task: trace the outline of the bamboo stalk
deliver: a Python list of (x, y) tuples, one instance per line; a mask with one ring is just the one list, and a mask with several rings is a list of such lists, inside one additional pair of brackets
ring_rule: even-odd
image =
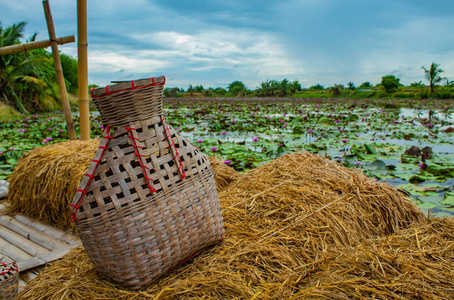
[(60, 57), (58, 49), (58, 45), (56, 39), (55, 30), (48, 0), (44, 0), (43, 4), (51, 45), (54, 62), (54, 67), (56, 72), (59, 89), (63, 108), (67, 125), (67, 129), (70, 140), (75, 140), (76, 138), (69, 104), (66, 89), (61, 63)]
[(87, 50), (88, 46), (87, 37), (87, 0), (78, 0), (77, 3), (78, 25), (78, 76), (79, 98), (80, 123), (81, 139), (86, 140), (90, 139), (89, 112), (88, 82), (88, 67)]
[[(51, 40), (41, 40), (43, 41), (38, 41), (22, 44), (8, 46), (4, 47), (0, 47), (0, 55), (5, 55), (19, 52), (37, 49), (44, 48), (51, 46)], [(71, 36), (67, 36), (61, 37), (55, 39), (58, 45), (61, 45), (69, 43), (75, 42), (75, 37), (76, 36), (72, 35)]]

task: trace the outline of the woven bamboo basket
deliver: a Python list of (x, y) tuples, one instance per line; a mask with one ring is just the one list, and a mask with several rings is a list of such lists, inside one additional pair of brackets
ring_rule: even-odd
[(19, 272), (15, 261), (11, 261), (13, 260), (7, 256), (0, 253), (0, 300), (11, 300), (15, 299), (18, 293), (19, 276)]
[(207, 157), (165, 122), (162, 106), (162, 94), (165, 81), (164, 76), (120, 83), (92, 90), (92, 98), (101, 115), (105, 130), (99, 148), (73, 199), (72, 215), (77, 231), (92, 262), (101, 273), (127, 288), (140, 291), (157, 278), (206, 247), (220, 242), (224, 237), (223, 220), (212, 168)]

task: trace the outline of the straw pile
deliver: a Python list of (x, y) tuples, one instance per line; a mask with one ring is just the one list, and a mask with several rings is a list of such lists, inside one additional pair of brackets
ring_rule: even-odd
[(226, 165), (223, 161), (223, 160), (215, 156), (210, 156), (209, 158), (214, 172), (216, 184), (218, 192), (222, 190), (228, 186), (228, 185), (242, 177), (241, 174), (237, 172), (232, 168)]
[(451, 286), (454, 267), (454, 223), (452, 219), (434, 219), (427, 221), (416, 207), (393, 187), (373, 181), (360, 173), (323, 158), (306, 153), (285, 156), (249, 172), (220, 192), (226, 231), (226, 241), (203, 252), (189, 263), (182, 265), (160, 279), (143, 292), (131, 292), (109, 282), (96, 272), (83, 249), (76, 249), (64, 258), (52, 264), (25, 288), (18, 299), (249, 299), (347, 299), (351, 298), (412, 299), (446, 299), (454, 297), (454, 291)]
[[(94, 139), (87, 141), (70, 141), (54, 144), (44, 147), (36, 148), (24, 155), (10, 177), (9, 203), (8, 209), (11, 214), (19, 213), (27, 215), (60, 228), (75, 230), (70, 217), (70, 204), (78, 186), (89, 166), (99, 144), (99, 140)], [(209, 157), (214, 169), (216, 183), (219, 191), (240, 176), (234, 169), (226, 166), (219, 158)]]
[(71, 221), (70, 214), (70, 204), (81, 179), (82, 179), (92, 160), (99, 145), (99, 140), (92, 140), (84, 141), (70, 141), (54, 144), (44, 147), (36, 148), (29, 152), (23, 155), (20, 161), (9, 178), (10, 183), (8, 199), (9, 203), (8, 209), (11, 214), (17, 213), (24, 214), (63, 229), (74, 228)]

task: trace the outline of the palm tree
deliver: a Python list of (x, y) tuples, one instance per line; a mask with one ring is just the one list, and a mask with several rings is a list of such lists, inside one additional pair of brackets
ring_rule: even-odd
[(330, 91), (333, 95), (334, 96), (339, 96), (342, 92), (344, 88), (345, 87), (341, 84), (335, 84), (333, 88), (332, 86), (330, 89)]
[(283, 95), (281, 96), (286, 96), (288, 91), (289, 86), (287, 85), (289, 85), (289, 81), (288, 80), (284, 78), (279, 85), (279, 89), (281, 94)]
[(297, 92), (297, 91), (301, 91), (302, 89), (301, 84), (297, 81), (299, 80), (294, 80), (290, 85), (289, 90), (290, 88), (290, 93), (293, 94)]
[(422, 80), (418, 82), (411, 83), (410, 86), (413, 87), (419, 88), (424, 87), (424, 84), (422, 82)]
[(445, 80), (444, 84), (446, 87), (450, 87), (454, 86), (454, 81), (451, 80), (451, 81), (447, 78), (445, 78)]
[[(39, 108), (39, 103), (46, 98), (51, 98), (55, 99), (55, 90), (52, 85), (55, 85), (55, 73), (52, 67), (52, 61), (49, 55), (43, 50), (36, 50), (34, 51), (17, 53), (0, 56), (0, 99), (15, 106), (21, 112), (26, 113), (28, 108)], [(26, 22), (20, 22), (9, 27), (3, 28), (0, 22), (0, 47), (12, 45), (21, 43), (19, 39), (23, 37), (23, 32)], [(36, 34), (31, 37), (31, 41), (34, 41)]]
[(433, 94), (435, 86), (443, 80), (443, 79), (444, 78), (439, 75), (444, 72), (443, 70), (439, 68), (439, 64), (432, 62), (430, 69), (427, 69), (423, 66), (422, 68), (424, 71), (426, 78), (429, 82), (429, 89), (431, 94)]

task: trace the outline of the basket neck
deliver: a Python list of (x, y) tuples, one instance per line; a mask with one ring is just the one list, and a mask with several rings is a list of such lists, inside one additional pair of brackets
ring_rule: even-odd
[(163, 113), (163, 107), (162, 100), (165, 81), (165, 77), (161, 77), (144, 79), (133, 81), (123, 82), (102, 88), (95, 89), (91, 91), (93, 101), (101, 116), (103, 124), (113, 126), (125, 126), (131, 123), (144, 120), (155, 117), (160, 117)]

